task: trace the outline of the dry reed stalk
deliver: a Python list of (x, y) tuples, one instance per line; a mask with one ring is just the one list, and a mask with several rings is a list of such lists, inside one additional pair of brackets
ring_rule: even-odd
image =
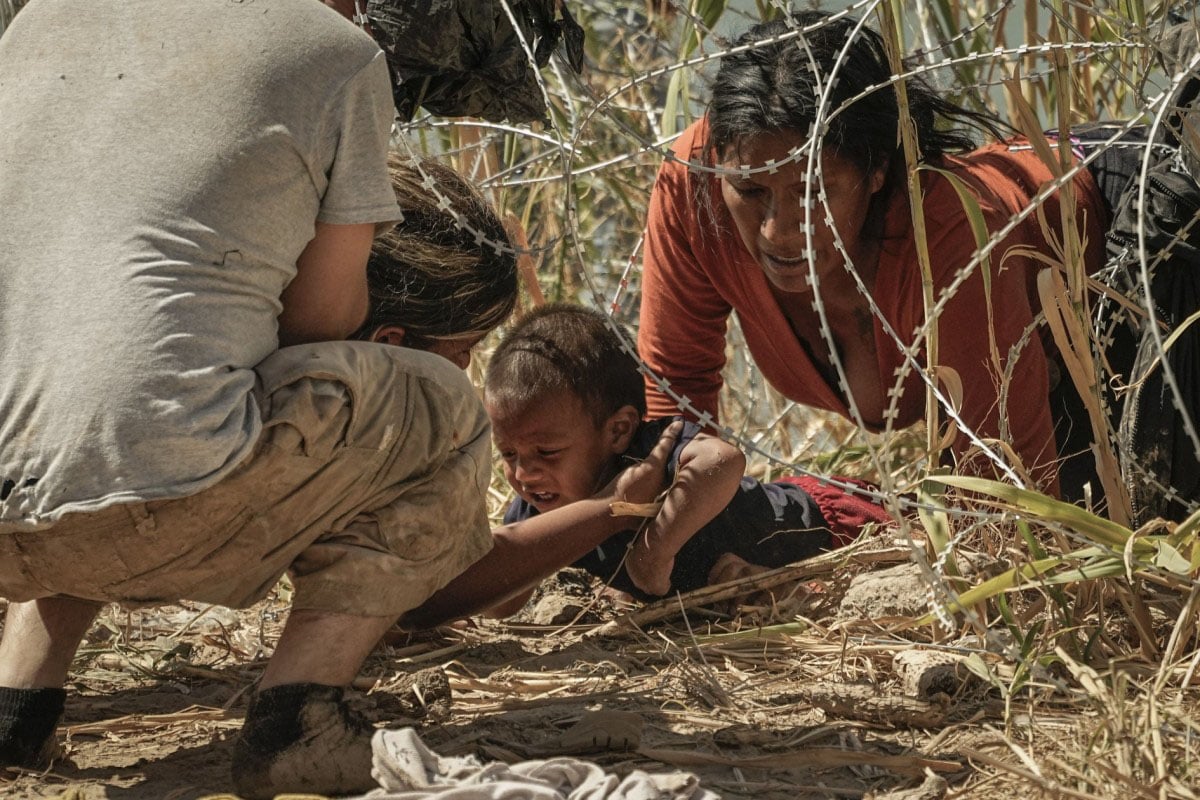
[[(925, 221), (923, 197), (918, 169), (920, 161), (919, 145), (916, 138), (916, 129), (909, 112), (906, 83), (898, 80), (894, 85), (899, 113), (898, 129), (905, 161), (910, 212), (921, 282), (924, 314), (926, 391), (926, 449), (930, 465), (937, 465), (943, 440), (940, 436), (939, 405), (933, 389), (939, 385), (939, 336), (935, 289)], [(878, 16), (888, 59), (897, 75), (903, 73), (903, 47), (899, 4), (880, 7)]]
[(471, 711), (478, 715), (496, 712), (506, 712), (541, 708), (564, 705), (576, 705), (582, 702), (597, 702), (602, 699), (618, 697), (621, 693), (621, 689), (606, 689), (602, 691), (592, 691), (583, 696), (551, 697), (543, 697), (515, 700), (509, 699), (492, 702), (482, 702), (471, 704)]
[(18, 12), (27, 4), (28, 0), (0, 0), (0, 34), (2, 34), (9, 26)]
[[(1091, 789), (1086, 792), (1067, 786), (1061, 782), (1040, 774), (1029, 756), (1025, 756), (1022, 760), (1029, 759), (1025, 768), (971, 748), (965, 747), (958, 750), (962, 755), (1006, 774), (1018, 777), (1054, 798), (1072, 798), (1078, 800), (1096, 800), (1100, 798), (1121, 799), (1136, 796), (1150, 800), (1162, 800), (1166, 798), (1193, 800), (1196, 796), (1193, 790), (1175, 781), (1165, 781), (1156, 788), (1131, 780), (1119, 770), (1113, 770), (1106, 765), (1099, 769), (1105, 774), (1103, 778), (1090, 777), (1056, 759), (1050, 759), (1056, 770), (1067, 772), (1076, 780), (1090, 785)], [(1088, 765), (1095, 770), (1098, 765), (1091, 761)]]
[(546, 304), (546, 299), (539, 282), (536, 261), (530, 251), (526, 231), (519, 218), (511, 212), (507, 212), (504, 217), (505, 225), (516, 249), (518, 250), (517, 261), (518, 270), (521, 280), (521, 284), (529, 295), (531, 303), (535, 308)]
[(587, 636), (611, 636), (647, 624), (671, 618), (692, 608), (728, 600), (754, 592), (766, 591), (791, 582), (810, 579), (829, 574), (849, 564), (867, 564), (896, 563), (909, 560), (910, 549), (897, 547), (891, 548), (869, 549), (866, 542), (860, 541), (847, 547), (819, 555), (797, 564), (781, 567), (735, 580), (698, 589), (688, 593), (654, 602), (638, 610), (624, 614), (590, 631)]
[(567, 689), (590, 688), (589, 684), (602, 683), (612, 683), (607, 679), (561, 677), (552, 679), (540, 678), (535, 679), (518, 677), (505, 674), (501, 680), (485, 681), (479, 679), (451, 677), (450, 682), (451, 688), (456, 691), (475, 691), (499, 694), (531, 694), (541, 696), (548, 696)]
[(1165, 647), (1158, 675), (1155, 682), (1155, 692), (1161, 691), (1169, 684), (1169, 677), (1175, 665), (1188, 656), (1183, 650), (1186, 643), (1195, 636), (1197, 616), (1200, 612), (1200, 584), (1193, 586), (1187, 600), (1182, 606)]
[(917, 698), (892, 695), (881, 692), (878, 687), (858, 684), (825, 683), (810, 684), (773, 698), (774, 703), (783, 706), (794, 703), (810, 704), (835, 717), (862, 721), (890, 727), (921, 728), (938, 728), (945, 724), (948, 716), (947, 703), (922, 700)]
[(416, 653), (409, 653), (397, 658), (398, 663), (411, 664), (423, 664), (431, 662), (441, 662), (453, 656), (458, 655), (472, 647), (470, 642), (461, 642), (450, 645)]
[[(721, 796), (734, 797), (747, 797), (754, 796), (762, 792), (779, 791), (787, 792), (792, 797), (797, 797), (804, 793), (823, 798), (834, 797), (846, 797), (859, 799), (864, 797), (860, 789), (851, 789), (821, 784), (792, 783), (779, 780), (771, 782), (761, 781), (760, 782), (708, 780), (705, 785), (717, 790), (729, 785), (731, 791), (736, 788), (737, 794), (731, 793)], [(885, 800), (882, 796), (879, 800)]]
[(193, 722), (227, 723), (229, 727), (240, 727), (242, 720), (231, 718), (227, 710), (197, 705), (192, 705), (178, 712), (166, 714), (131, 715), (98, 722), (68, 725), (63, 728), (68, 735), (113, 735), (123, 733), (139, 732), (177, 724)]
[(831, 768), (845, 766), (870, 766), (910, 776), (922, 776), (926, 769), (946, 773), (956, 773), (964, 770), (964, 765), (956, 761), (919, 756), (888, 755), (870, 752), (830, 748), (807, 748), (802, 751), (778, 754), (737, 757), (709, 754), (693, 750), (687, 751), (658, 748), (639, 748), (636, 753), (646, 758), (675, 766), (691, 767), (717, 765), (744, 768), (790, 769), (795, 768)]

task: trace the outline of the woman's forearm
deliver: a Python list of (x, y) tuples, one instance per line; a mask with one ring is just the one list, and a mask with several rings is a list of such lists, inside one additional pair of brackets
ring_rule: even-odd
[(535, 586), (543, 579), (574, 562), (610, 537), (631, 525), (628, 517), (613, 517), (610, 507), (612, 501), (647, 502), (662, 490), (667, 459), (682, 430), (682, 423), (676, 422), (667, 427), (652, 450), (643, 461), (624, 470), (597, 495), (494, 530), (494, 548), (419, 606), (402, 615), (399, 625), (411, 629), (428, 627), (492, 608)]
[(487, 554), (418, 607), (404, 614), (400, 621), (402, 627), (410, 629), (426, 628), (477, 613), (501, 604), (519, 594), (528, 591), (560, 569), (574, 562), (607, 539), (629, 525), (628, 519), (613, 517), (609, 509), (611, 498), (590, 498), (493, 530), (494, 546)]

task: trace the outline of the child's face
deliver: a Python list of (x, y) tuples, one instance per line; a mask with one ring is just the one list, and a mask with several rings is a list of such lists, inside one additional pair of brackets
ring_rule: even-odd
[(541, 513), (592, 496), (611, 475), (625, 441), (613, 436), (610, 424), (597, 425), (577, 395), (565, 390), (546, 397), (515, 413), (504, 414), (491, 402), (485, 402), (492, 424), (495, 445), (501, 456), (506, 479), (516, 493)]

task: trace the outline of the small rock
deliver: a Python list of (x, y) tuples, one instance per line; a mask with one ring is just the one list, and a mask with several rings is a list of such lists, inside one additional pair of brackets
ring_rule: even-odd
[(600, 710), (585, 712), (573, 726), (563, 733), (560, 742), (563, 751), (569, 753), (603, 752), (610, 751), (634, 751), (640, 745), (644, 721), (639, 714), (626, 711)]
[(574, 598), (557, 595), (548, 595), (538, 600), (527, 616), (532, 623), (540, 625), (566, 625), (571, 623), (583, 613), (585, 607)]
[(905, 563), (881, 570), (860, 574), (852, 580), (840, 604), (838, 617), (844, 619), (892, 617), (920, 617), (928, 611), (929, 593), (927, 581), (916, 563)]
[(978, 678), (965, 666), (965, 657), (956, 654), (926, 649), (911, 649), (898, 652), (893, 658), (893, 667), (901, 682), (901, 688), (905, 695), (927, 699), (939, 694), (955, 695)]

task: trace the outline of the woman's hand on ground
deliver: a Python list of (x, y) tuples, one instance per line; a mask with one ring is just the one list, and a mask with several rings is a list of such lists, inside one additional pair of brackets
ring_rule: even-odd
[(710, 571), (708, 578), (708, 584), (713, 585), (742, 579), (768, 571), (767, 567), (753, 564), (732, 553), (726, 552), (719, 557)]

